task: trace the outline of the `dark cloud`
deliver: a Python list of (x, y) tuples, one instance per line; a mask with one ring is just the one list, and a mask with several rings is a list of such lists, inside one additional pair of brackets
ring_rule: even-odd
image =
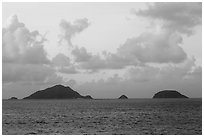
[(133, 11), (137, 16), (148, 17), (154, 19), (152, 20), (157, 20), (161, 22), (162, 23), (164, 28), (169, 30), (176, 31), (187, 34), (189, 35), (193, 33), (193, 27), (197, 26), (202, 24), (202, 4), (201, 2), (197, 3), (193, 2), (175, 2), (177, 3), (170, 2), (166, 3), (164, 2), (160, 3), (158, 2), (151, 5), (149, 5), (147, 9), (135, 11)]

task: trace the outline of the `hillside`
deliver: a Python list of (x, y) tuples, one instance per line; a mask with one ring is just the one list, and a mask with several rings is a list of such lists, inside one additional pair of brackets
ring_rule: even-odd
[(55, 86), (42, 90), (36, 92), (27, 97), (23, 98), (24, 99), (74, 99), (81, 98), (88, 99), (92, 99), (92, 97), (88, 95), (86, 96), (84, 96), (80, 95), (80, 94), (69, 87), (66, 87), (62, 85), (55, 85)]

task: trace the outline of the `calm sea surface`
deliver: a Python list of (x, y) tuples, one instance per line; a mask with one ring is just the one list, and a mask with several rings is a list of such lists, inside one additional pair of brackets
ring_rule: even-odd
[(202, 134), (202, 99), (146, 99), (110, 100), (86, 100), (80, 99), (82, 100), (3, 100), (2, 121), (2, 134), (74, 134), (72, 135), (81, 134), (109, 134), (107, 135), (116, 134), (161, 134)]

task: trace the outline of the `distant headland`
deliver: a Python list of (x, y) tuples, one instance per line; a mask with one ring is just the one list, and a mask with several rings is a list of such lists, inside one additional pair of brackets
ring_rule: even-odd
[(154, 94), (153, 98), (189, 98), (187, 96), (183, 95), (177, 91), (175, 90), (165, 90), (161, 91), (157, 92), (159, 93)]
[(48, 89), (41, 90), (34, 93), (27, 97), (23, 98), (24, 99), (81, 99), (79, 98), (84, 99), (93, 99), (90, 95), (84, 96), (80, 95), (80, 94), (69, 87), (68, 86), (66, 87), (62, 85), (55, 85), (55, 86), (47, 88)]

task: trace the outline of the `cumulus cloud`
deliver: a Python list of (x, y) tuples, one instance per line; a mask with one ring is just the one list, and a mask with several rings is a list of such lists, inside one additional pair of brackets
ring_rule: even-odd
[(89, 60), (92, 56), (92, 54), (87, 52), (86, 48), (83, 47), (79, 48), (77, 46), (72, 50), (72, 54), (74, 57), (76, 62), (84, 62)]
[[(60, 41), (65, 40), (72, 46), (71, 50), (71, 54), (73, 57), (75, 63), (82, 69), (90, 70), (93, 72), (95, 72), (102, 69), (121, 69), (126, 67), (126, 66), (134, 64), (134, 65), (137, 64), (137, 61), (127, 58), (116, 53), (117, 54), (112, 53), (104, 52), (102, 57), (100, 54), (93, 54), (87, 51), (85, 47), (79, 47), (75, 45), (72, 45), (71, 40), (72, 37), (76, 34), (81, 32), (89, 26), (88, 19), (84, 18), (86, 19), (79, 19), (77, 20), (73, 23), (68, 22), (64, 20), (61, 21), (60, 25), (62, 33), (60, 35)], [(62, 68), (63, 72), (66, 72), (65, 69), (66, 68)], [(72, 69), (74, 67), (73, 65)], [(67, 69), (66, 70), (69, 72)], [(72, 71), (75, 72), (77, 71)]]
[(100, 57), (102, 56), (98, 55), (92, 55), (90, 59), (88, 61), (80, 63), (80, 67), (83, 69), (87, 69), (93, 71), (91, 72), (95, 72), (99, 70), (107, 68), (106, 67), (105, 60)]
[(100, 69), (104, 69), (105, 67), (105, 63), (103, 59), (102, 59), (100, 55), (93, 55), (92, 53), (88, 52), (87, 52), (86, 48), (83, 47), (79, 48), (77, 46), (71, 51), (73, 52), (71, 52), (74, 58), (74, 61), (80, 65), (78, 66), (82, 69), (89, 69), (93, 71), (96, 71)]
[(69, 66), (70, 64), (70, 58), (61, 53), (58, 54), (52, 59), (52, 63), (53, 65), (61, 67), (62, 66)]
[(29, 31), (29, 30), (24, 24), (19, 21), (16, 15), (13, 15), (8, 19), (7, 24), (5, 28), (3, 28), (2, 39), (2, 76), (3, 86), (6, 84), (11, 83), (9, 84), (18, 83), (34, 83), (32, 84), (41, 83), (50, 83), (50, 81), (61, 82), (62, 78), (56, 75), (55, 70), (52, 68), (50, 60), (47, 58), (47, 54), (45, 50), (44, 49), (44, 45), (45, 40), (38, 31)]
[(52, 60), (52, 64), (53, 64), (56, 71), (61, 73), (72, 74), (78, 73), (78, 71), (76, 69), (75, 65), (71, 62), (70, 58), (61, 53), (57, 54)]
[[(95, 72), (102, 69), (123, 69), (129, 66), (138, 66), (149, 63), (155, 63), (159, 64), (174, 63), (178, 64), (184, 62), (188, 58), (186, 53), (182, 47), (183, 41), (182, 37), (179, 33), (191, 34), (193, 31), (193, 27), (201, 24), (201, 3), (155, 3), (152, 5), (150, 5), (145, 9), (133, 12), (138, 16), (148, 17), (153, 19), (153, 21), (158, 20), (163, 24), (158, 32), (152, 31), (145, 32), (140, 35), (139, 36), (127, 39), (116, 51), (116, 53), (103, 52), (102, 56), (99, 54), (93, 54), (89, 52), (83, 47), (80, 48), (77, 46), (74, 47), (71, 52), (74, 58), (74, 60), (82, 69), (86, 69), (91, 70)], [(62, 21), (60, 25), (63, 31), (63, 38), (70, 43), (71, 37), (87, 28), (89, 24), (87, 19), (85, 19), (79, 23), (75, 23), (71, 24), (70, 22)], [(82, 25), (84, 27), (78, 27)], [(80, 28), (82, 29), (75, 29)]]
[(182, 45), (182, 37), (174, 33), (168, 32), (169, 31), (164, 31), (162, 32), (157, 34), (148, 32), (147, 33), (143, 33), (139, 36), (135, 38), (128, 39), (118, 50), (118, 54), (121, 55), (125, 56), (127, 58), (131, 58), (134, 60), (138, 59), (137, 60), (144, 63), (179, 63), (184, 61), (187, 57), (186, 53), (184, 51), (180, 46), (181, 43)]
[(87, 53), (85, 49), (82, 50), (85, 52), (79, 52), (80, 50), (74, 55), (81, 59), (84, 57), (84, 62), (80, 65), (86, 69), (93, 69), (97, 70), (102, 69), (122, 69), (128, 66), (135, 66), (142, 65), (148, 63), (166, 64), (167, 63), (176, 63), (176, 64), (184, 62), (188, 58), (186, 53), (181, 46), (183, 41), (182, 37), (180, 33), (188, 34), (189, 35), (193, 33), (194, 27), (201, 24), (201, 12), (202, 10), (201, 3), (155, 3), (152, 5), (150, 5), (145, 9), (133, 12), (138, 16), (147, 17), (152, 18), (153, 21), (159, 21), (161, 24), (158, 31), (149, 31), (143, 33), (137, 37), (127, 39), (125, 43), (120, 46), (115, 53), (108, 53), (104, 54), (104, 58), (102, 58), (98, 55), (92, 55), (91, 53)]
[(9, 21), (7, 21), (7, 25), (4, 29), (3, 27), (2, 40), (2, 59), (3, 63), (9, 62), (12, 63), (17, 63), (36, 64), (49, 64), (49, 60), (47, 58), (47, 54), (44, 49), (43, 46), (44, 38), (40, 35), (38, 31), (34, 31), (30, 32), (25, 26), (23, 23), (19, 22), (17, 17), (18, 16), (14, 15), (10, 17)]
[(138, 63), (136, 62), (135, 61), (135, 60), (121, 56), (117, 54), (111, 53), (107, 53), (107, 52), (102, 56), (99, 54), (94, 55), (90, 53), (85, 55), (87, 58), (83, 60), (79, 60), (80, 57), (85, 56), (84, 54), (76, 54), (74, 55), (78, 62), (79, 62), (79, 66), (83, 69), (87, 69), (92, 71), (93, 72), (97, 72), (98, 70), (107, 69), (122, 69), (129, 65), (134, 65)]
[(106, 62), (107, 68), (118, 69), (122, 69), (128, 66), (134, 65), (138, 65), (138, 63), (139, 63), (137, 59), (131, 57), (133, 56), (129, 55), (131, 56), (127, 56), (118, 52), (118, 49), (116, 53), (108, 53), (104, 54)]
[(60, 35), (60, 43), (62, 40), (66, 40), (70, 46), (72, 46), (72, 42), (71, 41), (72, 37), (76, 35), (76, 34), (81, 32), (88, 27), (90, 23), (89, 23), (87, 18), (81, 18), (83, 19), (78, 19), (73, 22), (74, 23), (68, 22), (65, 20), (61, 20), (60, 25), (61, 31), (62, 33)]
[(135, 65), (139, 62), (138, 61), (133, 59), (129, 57), (124, 56), (118, 53), (112, 53), (104, 51), (102, 54), (103, 55), (97, 54), (93, 54), (87, 51), (85, 47), (82, 47), (80, 48), (76, 46), (71, 52), (74, 58), (74, 61), (79, 64), (79, 66), (83, 69), (88, 69), (93, 71), (94, 72), (98, 71), (96, 70), (107, 69), (122, 69), (129, 65)]
[(181, 46), (182, 44), (182, 37), (176, 33), (171, 32), (166, 30), (164, 30), (158, 33), (147, 32), (143, 33), (137, 37), (131, 38), (132, 39), (127, 39), (125, 43), (120, 46), (116, 51), (116, 53), (103, 52), (102, 56), (98, 54), (97, 55), (93, 55), (92, 53), (87, 52), (85, 48), (84, 47), (80, 48), (76, 47), (72, 52), (73, 56), (74, 54), (75, 61), (79, 63), (79, 66), (83, 69), (87, 69), (95, 71), (103, 69), (123, 69), (129, 66), (138, 66), (143, 65), (147, 63), (155, 63), (159, 64), (174, 63), (178, 64), (183, 62), (187, 59), (187, 55)]
[(137, 16), (148, 17), (153, 19), (154, 20), (160, 21), (160, 22), (164, 28), (174, 31), (178, 31), (178, 32), (190, 35), (193, 33), (193, 27), (197, 26), (202, 24), (202, 3), (185, 2), (167, 3), (162, 2), (162, 3), (157, 2), (152, 5), (149, 5), (147, 9), (146, 9), (135, 11), (134, 12)]

